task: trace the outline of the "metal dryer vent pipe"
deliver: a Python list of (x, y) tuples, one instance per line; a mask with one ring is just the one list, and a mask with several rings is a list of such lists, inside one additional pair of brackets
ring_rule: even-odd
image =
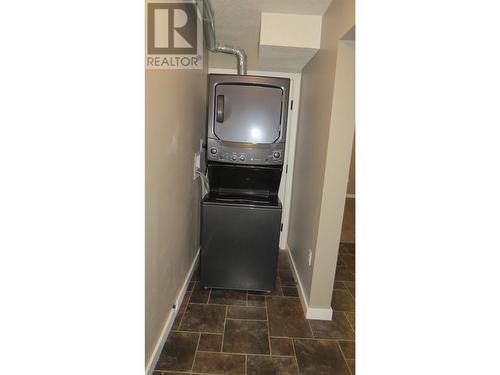
[(247, 57), (245, 51), (241, 48), (222, 43), (216, 41), (214, 16), (214, 12), (209, 0), (203, 0), (203, 20), (205, 39), (209, 50), (216, 53), (223, 53), (235, 55), (237, 59), (237, 71), (238, 75), (247, 75)]

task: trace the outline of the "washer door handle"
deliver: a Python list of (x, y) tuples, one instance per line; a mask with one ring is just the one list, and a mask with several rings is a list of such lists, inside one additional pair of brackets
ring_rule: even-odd
[(224, 95), (218, 95), (216, 99), (216, 120), (221, 123), (224, 122)]

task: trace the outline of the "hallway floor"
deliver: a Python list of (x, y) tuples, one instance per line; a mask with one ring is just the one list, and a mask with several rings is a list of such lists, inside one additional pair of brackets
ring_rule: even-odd
[(309, 320), (305, 319), (286, 252), (280, 251), (276, 289), (269, 295), (251, 292), (224, 290), (203, 290), (199, 285), (197, 274), (193, 277), (171, 332), (159, 358), (154, 375), (181, 374), (219, 374), (264, 375), (269, 374), (284, 375), (315, 374), (354, 375), (354, 310), (354, 244), (341, 244), (333, 294), (334, 319), (330, 321)]

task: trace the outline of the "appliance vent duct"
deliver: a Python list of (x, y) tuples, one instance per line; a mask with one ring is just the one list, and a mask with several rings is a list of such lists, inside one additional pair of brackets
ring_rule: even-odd
[(223, 53), (235, 55), (237, 59), (237, 71), (238, 75), (247, 75), (247, 57), (245, 51), (241, 48), (216, 41), (214, 16), (214, 12), (209, 0), (203, 0), (203, 20), (205, 39), (209, 50), (216, 53)]

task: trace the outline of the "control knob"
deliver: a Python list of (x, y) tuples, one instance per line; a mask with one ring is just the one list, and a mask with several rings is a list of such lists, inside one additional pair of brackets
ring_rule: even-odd
[(241, 162), (245, 161), (245, 156), (243, 155), (240, 156), (240, 161), (243, 161)]
[(215, 155), (217, 152), (217, 148), (213, 147), (210, 149), (210, 153), (213, 155)]
[(277, 151), (273, 153), (273, 156), (275, 159), (279, 159), (281, 155), (280, 152)]
[(232, 158), (230, 158), (234, 161), (238, 160), (237, 159), (237, 156), (236, 155), (232, 155)]

